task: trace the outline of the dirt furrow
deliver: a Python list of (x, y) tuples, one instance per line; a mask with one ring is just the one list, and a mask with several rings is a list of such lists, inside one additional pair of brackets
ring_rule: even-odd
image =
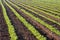
[[(53, 15), (57, 16), (60, 16), (60, 15), (58, 15), (58, 12), (52, 11), (48, 9), (47, 11), (45, 8), (41, 7), (42, 9), (34, 7), (35, 6), (31, 6), (31, 7), (41, 10), (45, 12), (50, 13)], [(25, 4), (21, 4), (20, 2), (20, 5), (22, 5), (26, 7)], [(56, 12), (57, 14), (55, 14)], [(28, 9), (28, 6), (27, 7)], [(30, 9), (31, 9), (31, 8), (30, 7)]]
[[(37, 10), (32, 9), (32, 10), (34, 10), (35, 12), (38, 12), (38, 14), (40, 14), (49, 18), (52, 19), (58, 22), (60, 22), (60, 19), (59, 18), (56, 18), (50, 15), (48, 15), (44, 13)], [(27, 7), (28, 9), (29, 7)], [(26, 9), (25, 7), (24, 9)], [(19, 6), (19, 5), (18, 5)], [(21, 6), (20, 7), (21, 7)], [(26, 7), (26, 6), (25, 6)], [(23, 7), (22, 8), (23, 8)], [(31, 8), (30, 8), (31, 9)]]
[(5, 5), (4, 5), (8, 14), (8, 15), (11, 20), (13, 26), (14, 24), (15, 31), (18, 37), (18, 39), (16, 40), (38, 40), (34, 37), (36, 36), (32, 36), (34, 35), (22, 24), (24, 23), (21, 23), (11, 10)]
[[(57, 24), (49, 20), (45, 19), (45, 18), (34, 13), (22, 7), (24, 9), (30, 13), (38, 18), (39, 18), (45, 22), (51, 25), (59, 30), (60, 30), (60, 25)], [(20, 5), (20, 7), (21, 7), (21, 6)]]
[[(32, 9), (33, 10), (36, 12), (38, 12), (38, 14), (40, 14), (49, 18), (58, 22), (60, 22), (60, 19), (58, 18), (56, 18), (50, 15), (48, 15), (42, 12)], [(55, 16), (57, 15), (56, 13)]]
[(8, 32), (8, 28), (4, 19), (3, 13), (1, 5), (0, 6), (0, 40), (10, 40), (9, 33)]
[[(23, 7), (18, 5), (18, 6), (24, 9), (33, 15), (39, 18), (45, 22), (51, 25), (59, 30), (60, 30), (60, 25), (57, 24), (44, 18), (44, 17), (38, 15), (32, 12), (25, 8), (23, 8)], [(28, 6), (27, 8), (29, 8)], [(41, 14), (42, 14), (42, 13), (41, 12)]]
[[(38, 12), (38, 14), (40, 14), (58, 22), (60, 22), (60, 19), (59, 18), (56, 18), (50, 15), (48, 15), (44, 13), (37, 10), (32, 9), (32, 10), (34, 10), (35, 12)], [(16, 3), (12, 2), (17, 5)], [(12, 1), (10, 1), (11, 3)], [(29, 8), (28, 6), (27, 8)], [(19, 5), (18, 5), (19, 6)], [(26, 7), (26, 6), (25, 6)], [(34, 8), (35, 8), (35, 7)], [(30, 8), (31, 9), (31, 8)]]
[(53, 33), (44, 26), (40, 24), (33, 19), (32, 18), (21, 11), (20, 10), (20, 9), (15, 8), (17, 7), (12, 6), (20, 15), (26, 19), (26, 21), (27, 21), (33, 25), (40, 33), (46, 37), (47, 37), (47, 40), (60, 40), (60, 37)]

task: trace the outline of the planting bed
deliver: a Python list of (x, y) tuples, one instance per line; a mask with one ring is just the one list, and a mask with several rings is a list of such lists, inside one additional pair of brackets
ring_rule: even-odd
[(10, 40), (9, 33), (8, 32), (8, 28), (4, 19), (4, 18), (1, 5), (0, 6), (0, 40)]
[(18, 37), (18, 40), (36, 40), (36, 39), (30, 32), (26, 27), (25, 29), (25, 27), (18, 19), (10, 9), (5, 5), (4, 5), (6, 9), (8, 15), (12, 23), (13, 26), (14, 24), (15, 31)]
[(60, 19), (59, 14), (57, 14), (59, 11), (58, 12), (53, 9), (53, 11), (50, 7), (50, 9), (44, 9), (44, 7), (41, 9), (42, 8), (38, 9), (38, 7), (30, 6), (25, 4), (21, 2), (22, 3), (18, 4), (12, 1), (8, 0), (0, 0), (0, 40), (60, 40)]

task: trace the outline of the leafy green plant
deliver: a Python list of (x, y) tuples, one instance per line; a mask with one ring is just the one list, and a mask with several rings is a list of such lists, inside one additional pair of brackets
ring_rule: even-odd
[[(52, 26), (46, 23), (40, 19), (34, 16), (28, 12), (23, 9), (19, 9), (22, 11), (26, 14), (28, 15), (35, 20), (41, 24), (45, 26), (53, 32), (54, 32), (58, 35), (60, 35), (60, 31), (55, 28)], [(17, 8), (19, 7), (15, 5)], [(13, 2), (12, 4), (14, 5)]]
[(6, 23), (8, 27), (8, 29), (11, 39), (9, 40), (17, 40), (17, 37), (15, 33), (14, 27), (11, 23), (9, 19), (5, 8), (2, 3), (1, 1), (1, 5), (2, 7), (3, 13)]
[(19, 12), (18, 14), (7, 2), (5, 2), (7, 6), (11, 9), (19, 20), (31, 31), (34, 36), (37, 36), (35, 37), (39, 40), (46, 40), (46, 38), (39, 33), (33, 26), (29, 23), (20, 15), (19, 16)]
[[(46, 12), (42, 10), (36, 9), (37, 10), (44, 13), (48, 15), (50, 15), (56, 18), (60, 18), (59, 16), (52, 15), (51, 13)], [(35, 9), (35, 8), (34, 7), (34, 9)]]
[[(35, 8), (29, 6), (27, 6), (26, 5), (24, 6), (24, 5), (19, 5), (22, 6), (24, 8), (40, 16), (44, 17), (45, 18), (57, 24), (59, 24), (60, 25), (60, 23), (54, 20), (53, 20), (40, 14), (38, 14), (39, 12), (36, 12), (34, 10), (36, 10)], [(39, 11), (38, 9), (37, 11)], [(25, 6), (26, 6), (26, 7)], [(29, 8), (28, 7), (29, 7)]]
[(58, 35), (60, 35), (60, 31), (55, 28), (52, 26), (46, 23), (40, 19), (34, 16), (28, 12), (27, 12), (23, 9), (21, 9), (24, 13), (28, 15), (35, 20), (49, 29), (53, 32), (54, 32)]
[[(24, 6), (24, 5), (19, 5), (25, 8), (26, 9), (40, 16), (44, 17), (44, 18), (46, 18), (46, 19), (51, 21), (55, 23), (60, 25), (60, 23), (42, 15), (37, 13), (39, 13), (34, 11), (35, 10), (37, 9), (30, 6), (27, 6), (27, 5)], [(11, 3), (11, 2), (8, 1), (11, 4), (18, 8), (18, 9), (22, 9), (21, 8)], [(37, 11), (39, 11), (38, 9)], [(26, 7), (25, 6), (26, 6)], [(29, 7), (29, 8), (28, 7)], [(34, 10), (33, 9), (34, 9)]]
[[(35, 0), (19, 0), (17, 1), (15, 0), (13, 1), (17, 4), (22, 3), (27, 4), (31, 6), (37, 6), (35, 7), (41, 6), (53, 9), (55, 10), (60, 10), (60, 6), (59, 3), (60, 5), (60, 0), (55, 1), (57, 0), (52, 1), (54, 0), (50, 1), (52, 0), (37, 0), (39, 1)], [(11, 0), (11, 1), (12, 1), (13, 0)], [(57, 9), (56, 8), (57, 6)]]

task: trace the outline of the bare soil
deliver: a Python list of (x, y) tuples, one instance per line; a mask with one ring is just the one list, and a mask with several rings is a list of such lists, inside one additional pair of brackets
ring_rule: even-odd
[[(33, 25), (35, 29), (38, 30), (41, 33), (41, 35), (45, 36), (47, 38), (47, 40), (60, 40), (60, 36), (56, 35), (55, 33), (52, 32), (43, 25), (37, 22), (29, 16), (21, 11), (20, 11), (20, 9), (17, 9), (17, 8), (11, 5), (23, 17), (26, 19), (26, 21), (28, 21), (31, 25)], [(13, 16), (12, 16), (12, 19), (11, 16), (9, 17), (11, 20), (13, 25), (14, 24), (16, 26), (17, 25), (18, 26), (18, 23), (16, 25), (14, 20), (18, 19), (15, 17), (15, 18), (13, 18)], [(10, 14), (7, 15), (11, 15), (14, 14), (12, 12)], [(22, 25), (24, 27), (22, 22), (20, 26)], [(16, 29), (17, 27), (15, 28), (17, 32), (17, 29)], [(5, 8), (8, 9), (8, 7)], [(21, 31), (20, 34), (21, 34)], [(7, 10), (9, 12), (9, 11)], [(13, 19), (15, 19), (13, 20)], [(8, 3), (9, 4), (9, 3)], [(10, 9), (9, 9), (10, 10)], [(11, 14), (12, 13), (12, 14)], [(41, 13), (42, 14), (42, 13)], [(17, 21), (18, 22), (18, 21)], [(20, 22), (19, 22), (20, 23)], [(19, 30), (20, 31), (20, 30)], [(24, 32), (24, 31), (23, 31)], [(31, 33), (31, 32), (30, 32)], [(25, 35), (26, 36), (26, 35)], [(34, 39), (33, 40), (34, 40)]]
[[(24, 5), (25, 6), (24, 7), (21, 6), (17, 5), (20, 7), (24, 9), (36, 17), (40, 18), (42, 20), (50, 25), (51, 25), (56, 28), (60, 31), (60, 25), (57, 24), (51, 21), (46, 19), (43, 17), (36, 14), (32, 12), (27, 9), (25, 9), (27, 8), (28, 8), (31, 9), (31, 8), (28, 7)], [(39, 12), (38, 14), (44, 14), (40, 12)], [(33, 9), (32, 10), (36, 11), (37, 13), (38, 11)], [(59, 18), (58, 20), (60, 21)], [(23, 8), (25, 7), (27, 7), (25, 8)], [(49, 16), (49, 18), (50, 18), (50, 17)]]
[[(44, 18), (44, 17), (38, 15), (30, 11), (25, 8), (21, 7), (22, 8), (29, 12), (36, 17), (39, 18), (50, 25), (51, 25), (59, 30), (60, 30), (60, 25), (57, 24)], [(27, 6), (27, 8), (28, 8), (28, 7)]]
[(10, 39), (8, 31), (8, 26), (7, 26), (3, 16), (3, 13), (1, 5), (0, 6), (0, 40), (10, 40)]
[(4, 4), (5, 7), (8, 15), (12, 23), (13, 26), (14, 24), (15, 31), (18, 37), (18, 39), (16, 40), (38, 40), (34, 37), (36, 36), (32, 36), (34, 35), (24, 26), (24, 24), (19, 21), (19, 20), (9, 8)]
[(27, 22), (28, 20), (29, 24), (30, 22), (32, 26), (33, 25), (40, 33), (46, 37), (47, 37), (47, 40), (60, 40), (60, 37), (53, 33), (48, 29), (44, 26), (40, 24), (33, 19), (32, 18), (21, 11), (19, 10), (21, 9), (17, 9), (17, 8), (12, 6), (20, 15), (26, 19)]
[[(45, 14), (46, 14), (37, 10), (34, 10), (33, 8), (32, 10), (36, 11), (36, 12), (38, 12), (38, 14), (44, 15), (45, 16), (49, 18), (50, 18), (58, 22), (60, 22), (60, 18), (56, 18), (50, 15)], [(28, 7), (27, 8), (32, 9)], [(45, 11), (45, 10), (42, 10)], [(19, 6), (19, 5), (18, 5)], [(25, 7), (26, 7), (26, 6)], [(22, 7), (23, 8), (23, 7)], [(56, 15), (56, 14), (55, 15)]]

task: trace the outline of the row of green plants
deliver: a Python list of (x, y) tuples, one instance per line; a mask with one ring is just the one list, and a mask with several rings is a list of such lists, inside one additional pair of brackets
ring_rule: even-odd
[(29, 29), (27, 30), (30, 30), (35, 37), (39, 40), (46, 40), (46, 38), (37, 31), (32, 25), (25, 20), (26, 19), (21, 16), (21, 14), (20, 16), (18, 12), (16, 12), (16, 10), (10, 6), (7, 2), (5, 2), (7, 6), (11, 9), (19, 20)]
[[(38, 7), (35, 6), (36, 8), (44, 10), (48, 12), (49, 11), (49, 12), (52, 12), (52, 14), (55, 14), (55, 16), (59, 15), (59, 13), (48, 10), (46, 10), (47, 9), (50, 8), (51, 10), (53, 10), (53, 8), (51, 8), (51, 6), (55, 6), (50, 4), (50, 7), (48, 3), (47, 4), (45, 3), (45, 6), (44, 6), (44, 3), (42, 3), (40, 2), (40, 4), (37, 4), (37, 5), (41, 5)], [(43, 7), (47, 6), (46, 9), (40, 8), (40, 6), (43, 6)], [(56, 11), (57, 10), (59, 12), (56, 8), (56, 7), (55, 7), (54, 11)], [(34, 6), (34, 3), (31, 4), (30, 5)], [(29, 5), (29, 2), (28, 2)], [(56, 14), (58, 14), (56, 15)], [(49, 7), (48, 6), (49, 6)], [(58, 6), (57, 6), (58, 7)], [(51, 14), (51, 13), (50, 14)], [(59, 16), (58, 16), (59, 17)]]
[[(54, 16), (56, 18), (60, 18), (59, 16), (52, 15), (51, 13), (43, 11), (42, 9), (36, 9), (35, 7), (35, 9), (48, 15)], [(57, 14), (57, 13), (56, 12), (56, 14)]]
[[(58, 6), (54, 8), (51, 7), (51, 6), (47, 5), (43, 6), (45, 5), (41, 3), (41, 6), (36, 7), (38, 6), (33, 6), (37, 8), (41, 8), (41, 7), (48, 10), (56, 12), (59, 12), (60, 10), (57, 9)], [(55, 5), (51, 5), (53, 6)]]
[[(18, 6), (21, 6), (26, 9), (34, 13), (47, 19), (48, 20), (49, 20), (55, 23), (60, 25), (60, 23), (51, 19), (40, 14), (37, 14), (40, 12), (36, 12), (33, 10), (36, 10), (36, 9), (30, 6), (24, 4), (22, 4)], [(37, 10), (37, 11), (38, 11), (39, 10)]]
[[(60, 18), (59, 16), (52, 15), (51, 13), (46, 12), (42, 10), (39, 10), (38, 8), (38, 10), (47, 14), (55, 17), (56, 18)], [(36, 8), (36, 10), (37, 10), (37, 9)]]
[[(41, 9), (41, 7), (42, 7), (48, 10), (53, 11), (55, 11), (52, 13), (56, 12), (59, 13), (60, 12), (59, 8), (60, 6), (52, 7), (55, 5), (49, 5), (40, 3), (39, 5), (41, 6), (39, 6), (29, 5), (39, 9)], [(28, 5), (27, 3), (26, 5)], [(24, 2), (24, 4), (25, 4), (25, 3)]]
[[(42, 8), (39, 7), (38, 9), (45, 11), (49, 13), (49, 11), (51, 15), (52, 14), (56, 16), (60, 15), (58, 12), (53, 11), (46, 9), (45, 9), (41, 7)], [(37, 8), (37, 7), (36, 6), (36, 8)], [(56, 14), (58, 15), (55, 15)]]
[[(49, 8), (56, 11), (56, 9), (57, 11), (60, 7), (59, 5), (54, 4), (42, 1), (37, 0), (39, 1), (34, 0), (36, 1), (34, 3), (33, 0), (31, 1), (27, 0), (27, 2), (22, 1), (22, 3), (27, 4), (31, 6), (31, 5), (34, 6), (42, 6), (48, 8)], [(20, 2), (21, 4), (21, 0), (19, 1), (14, 1), (18, 4)], [(57, 6), (57, 9), (56, 8)]]
[[(58, 14), (55, 16), (60, 15), (59, 13), (53, 10), (51, 11), (52, 10), (47, 8), (41, 7), (42, 8), (38, 7), (34, 7), (40, 9), (40, 10), (44, 10), (48, 12), (51, 12), (53, 14)], [(19, 6), (21, 4), (20, 2)]]
[[(18, 0), (19, 1), (13, 0), (18, 3), (19, 2), (21, 2), (28, 4), (29, 3), (33, 3), (35, 6), (35, 4), (40, 4), (40, 2), (43, 3), (52, 5), (50, 4), (58, 6), (57, 5), (57, 3), (53, 3), (55, 2), (51, 3), (53, 1), (49, 2), (48, 1), (48, 0), (47, 1), (43, 0), (45, 1), (37, 0), (39, 1), (35, 0), (25, 0), (26, 1), (24, 2), (24, 0)], [(28, 3), (26, 3), (26, 2), (27, 2)], [(39, 5), (39, 6), (40, 6), (41, 5)]]
[[(48, 12), (50, 12), (54, 14), (57, 14), (58, 16), (58, 13), (54, 11), (52, 11), (48, 9), (43, 7), (39, 8), (40, 7), (34, 7), (36, 10), (36, 8), (39, 9), (44, 10)], [(22, 3), (23, 4), (22, 5), (31, 7), (32, 6), (27, 5)], [(17, 5), (21, 5), (21, 2), (20, 4)], [(60, 14), (59, 13), (59, 15), (60, 15)]]
[[(30, 11), (31, 11), (36, 14), (45, 18), (48, 20), (52, 21), (53, 22), (57, 24), (60, 25), (60, 23), (56, 21), (53, 20), (42, 15), (44, 15), (38, 14), (38, 12), (33, 11), (36, 10), (35, 8), (34, 10), (30, 10), (34, 8), (26, 5), (19, 5)], [(11, 2), (8, 2), (10, 3), (13, 5)], [(20, 7), (17, 8), (19, 9)], [(15, 7), (17, 7), (16, 5)], [(26, 6), (26, 7), (25, 6)], [(29, 7), (29, 8), (28, 7)], [(30, 9), (29, 8), (30, 8)], [(37, 11), (38, 11), (38, 10)]]
[(15, 33), (14, 26), (12, 25), (8, 16), (5, 8), (3, 4), (2, 4), (2, 0), (0, 0), (1, 2), (0, 2), (2, 7), (3, 13), (4, 18), (8, 27), (8, 29), (11, 39), (9, 40), (17, 40), (17, 35)]
[(32, 18), (38, 22), (43, 25), (47, 28), (51, 30), (51, 31), (57, 33), (55, 34), (60, 35), (60, 31), (55, 28), (52, 26), (46, 23), (40, 19), (34, 16), (25, 10), (23, 9), (21, 9), (24, 13)]
[[(24, 13), (32, 18), (36, 21), (43, 25), (47, 28), (51, 30), (53, 32), (60, 36), (60, 31), (55, 28), (52, 26), (46, 23), (40, 19), (34, 16), (25, 10), (20, 8), (20, 10), (24, 12)], [(12, 3), (11, 2), (11, 6), (12, 4), (18, 8), (18, 6)]]

